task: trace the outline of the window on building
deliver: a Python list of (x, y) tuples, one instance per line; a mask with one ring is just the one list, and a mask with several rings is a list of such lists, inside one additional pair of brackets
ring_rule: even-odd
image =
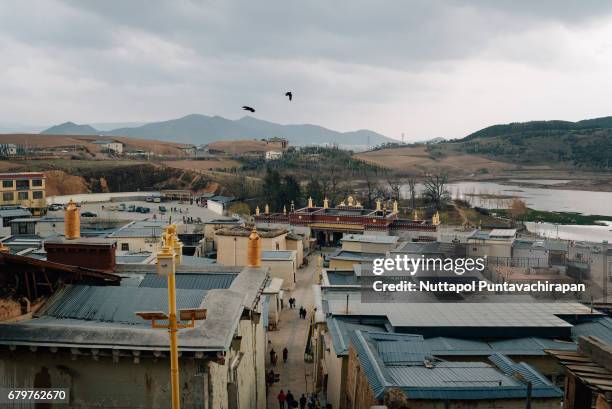
[(29, 196), (28, 192), (18, 192), (18, 200), (26, 200), (30, 197)]
[(28, 234), (28, 227), (27, 223), (19, 223), (18, 226), (18, 232), (21, 236), (22, 235)]
[(31, 184), (35, 187), (41, 187), (43, 184), (42, 179), (33, 179)]
[(13, 192), (4, 192), (2, 196), (3, 201), (7, 202), (8, 201), (12, 201), (14, 200), (14, 196)]
[(42, 199), (43, 197), (43, 191), (33, 191), (32, 195), (33, 199)]
[(29, 180), (17, 180), (16, 182), (16, 186), (17, 190), (29, 190), (30, 187)]
[(12, 180), (3, 180), (2, 183), (2, 187), (5, 188), (12, 188), (13, 186), (14, 181)]
[(129, 251), (129, 243), (121, 243), (121, 250), (124, 251)]

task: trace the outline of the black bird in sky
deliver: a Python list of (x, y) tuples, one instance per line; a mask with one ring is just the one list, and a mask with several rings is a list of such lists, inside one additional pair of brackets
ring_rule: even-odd
[(292, 93), (293, 92), (289, 91), (285, 93), (285, 97), (286, 95), (289, 99), (289, 101), (292, 101)]
[(255, 109), (251, 107), (247, 106), (243, 106), (243, 108), (242, 106), (243, 110), (249, 111), (253, 113), (255, 112)]

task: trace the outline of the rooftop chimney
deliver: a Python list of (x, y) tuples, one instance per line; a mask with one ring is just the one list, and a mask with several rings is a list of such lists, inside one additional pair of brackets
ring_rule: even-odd
[(80, 238), (80, 217), (79, 210), (75, 203), (71, 199), (66, 208), (65, 213), (65, 239), (71, 240)]
[(252, 231), (249, 237), (247, 258), (249, 267), (260, 267), (261, 261), (261, 239), (257, 232), (255, 227), (253, 227)]

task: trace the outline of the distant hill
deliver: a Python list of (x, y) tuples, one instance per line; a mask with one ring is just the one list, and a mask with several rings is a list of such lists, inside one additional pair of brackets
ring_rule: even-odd
[[(214, 141), (222, 141), (273, 137), (277, 136), (287, 138), (292, 145), (328, 144), (351, 145), (376, 145), (394, 140), (372, 131), (366, 130), (360, 130), (349, 132), (338, 132), (315, 125), (306, 124), (294, 125), (283, 125), (246, 116), (237, 120), (232, 120), (217, 116), (209, 116), (197, 114), (193, 114), (180, 118), (166, 121), (149, 123), (141, 126), (119, 128), (104, 132), (98, 131), (91, 127), (87, 132), (79, 131), (80, 134), (99, 134), (113, 136), (125, 136), (195, 144), (207, 144)], [(83, 125), (77, 125), (70, 122), (47, 129), (44, 133), (61, 132), (65, 134), (71, 134), (65, 130), (72, 130)]]
[(97, 130), (91, 126), (83, 124), (83, 125), (76, 124), (72, 122), (66, 122), (61, 124), (53, 126), (47, 129), (42, 131), (41, 134), (58, 135), (99, 135), (100, 131)]
[(604, 117), (575, 122), (555, 120), (551, 121), (536, 121), (498, 125), (494, 125), (475, 132), (464, 138), (443, 143), (431, 148), (432, 152), (446, 153), (453, 150), (471, 154), (475, 154), (522, 164), (550, 164), (562, 167), (581, 167), (597, 169), (612, 169), (612, 117)]

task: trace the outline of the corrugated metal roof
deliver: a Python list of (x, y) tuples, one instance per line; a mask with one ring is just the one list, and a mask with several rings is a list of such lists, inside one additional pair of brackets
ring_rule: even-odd
[(327, 270), (326, 272), (330, 285), (358, 285), (359, 283), (356, 276), (351, 272), (339, 272), (331, 270)]
[(32, 216), (32, 214), (29, 210), (22, 208), (3, 208), (5, 209), (0, 208), (0, 217), (23, 217)]
[(557, 398), (563, 395), (561, 391), (531, 367), (523, 363), (517, 364), (506, 357), (498, 355), (490, 358), (499, 368), (480, 362), (430, 362), (427, 366), (422, 360), (419, 364), (415, 361), (402, 364), (393, 358), (391, 365), (385, 362), (384, 356), (386, 352), (380, 353), (381, 348), (388, 352), (390, 347), (384, 344), (395, 342), (392, 357), (410, 354), (419, 341), (412, 336), (404, 337), (398, 334), (381, 334), (364, 331), (356, 331), (352, 338), (358, 357), (360, 365), (376, 398), (382, 399), (387, 388), (398, 388), (404, 391), (411, 400), (427, 399), (440, 400), (470, 400), (515, 399), (525, 398), (527, 391), (527, 384), (515, 377), (516, 372), (533, 383), (532, 396), (538, 398)]
[[(612, 345), (612, 319), (608, 317), (601, 317), (591, 321), (576, 324), (572, 329), (572, 338), (577, 341), (580, 336), (595, 336), (610, 345)], [(558, 348), (549, 348), (553, 350)]]
[[(167, 290), (162, 288), (115, 287), (111, 286), (106, 287), (75, 285), (77, 286), (68, 286), (58, 292), (40, 314), (61, 319), (71, 319), (149, 326), (148, 322), (135, 315), (135, 311), (166, 311), (168, 307)], [(177, 308), (198, 308), (206, 295), (206, 291), (178, 289), (177, 294)]]
[[(200, 274), (196, 273), (188, 273), (184, 274), (178, 273), (175, 275), (176, 289), (200, 290), (223, 289), (229, 288), (238, 274), (226, 273), (228, 274), (216, 273), (204, 273)], [(143, 280), (140, 282), (139, 287), (160, 288), (167, 288), (167, 278), (156, 274), (146, 274)]]
[(348, 354), (351, 335), (357, 330), (377, 332), (381, 332), (385, 331), (384, 324), (379, 321), (377, 325), (374, 320), (361, 320), (357, 322), (334, 317), (327, 317), (326, 321), (328, 329), (332, 338), (332, 342), (336, 356), (343, 356)]

